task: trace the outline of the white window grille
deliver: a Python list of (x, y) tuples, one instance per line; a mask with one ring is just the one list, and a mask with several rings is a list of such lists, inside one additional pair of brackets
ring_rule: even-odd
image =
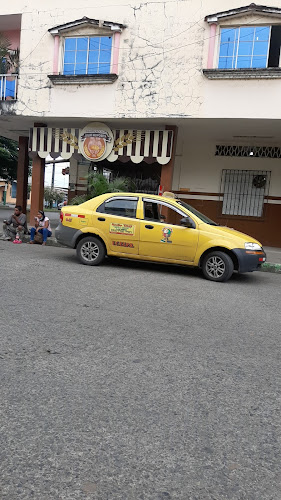
[(215, 156), (245, 157), (256, 158), (258, 157), (263, 158), (281, 158), (281, 148), (273, 146), (256, 146), (234, 145), (216, 145), (216, 149)]

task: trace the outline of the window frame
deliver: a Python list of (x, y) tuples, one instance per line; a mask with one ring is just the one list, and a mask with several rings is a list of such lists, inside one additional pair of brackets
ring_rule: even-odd
[[(168, 203), (164, 201), (156, 200), (148, 198), (142, 198), (142, 210), (143, 220), (146, 221), (151, 221), (163, 225), (163, 223), (154, 219), (149, 219), (144, 216), (145, 215), (144, 204), (145, 202), (154, 203), (158, 205), (163, 205), (170, 209), (172, 209), (176, 212), (183, 217), (187, 217), (188, 216), (194, 223), (196, 226), (196, 223), (192, 217), (188, 214), (179, 209), (175, 206)], [(174, 224), (167, 222), (164, 223), (170, 225), (171, 225), (179, 227), (183, 227), (182, 225), (178, 224)]]
[[(114, 33), (110, 34), (96, 34), (80, 35), (76, 34), (70, 35), (66, 35), (61, 37), (62, 42), (61, 49), (61, 63), (60, 61), (61, 70), (60, 74), (65, 77), (71, 77), (75, 76), (79, 77), (84, 76), (89, 77), (99, 75), (108, 75), (112, 74), (113, 59), (114, 47)], [(110, 38), (112, 39), (110, 55), (110, 68), (108, 73), (100, 73), (102, 72), (94, 73), (88, 73), (89, 61), (89, 55), (90, 49), (89, 51), (90, 38)], [(79, 39), (88, 38), (87, 58), (86, 65), (86, 73), (76, 73), (76, 63), (77, 45), (77, 41), (76, 44), (74, 69), (73, 73), (64, 73), (65, 65), (65, 44), (67, 39)], [(100, 44), (99, 46), (99, 55), (100, 53)], [(98, 69), (100, 65), (98, 61)]]
[[(108, 215), (119, 218), (122, 217), (134, 219), (137, 219), (138, 201), (138, 197), (128, 196), (114, 196), (112, 197), (107, 199), (102, 202), (96, 209), (96, 213), (101, 213), (107, 215)], [(135, 201), (136, 203), (136, 207), (135, 216), (130, 216), (113, 214), (99, 211), (99, 209), (107, 203), (111, 201), (117, 201), (115, 200), (120, 200)]]
[[(215, 69), (219, 71), (232, 70), (263, 70), (268, 69), (269, 52), (270, 48), (271, 38), (272, 24), (247, 25), (245, 24), (238, 25), (219, 25), (219, 34), (217, 46), (217, 60)], [(237, 68), (238, 53), (239, 49), (240, 41), (240, 28), (250, 28), (255, 28), (253, 29), (260, 28), (269, 28), (269, 34), (267, 50), (266, 63), (265, 67), (252, 67), (253, 58), (255, 31), (253, 37), (252, 46), (251, 59), (251, 66), (247, 67)], [(222, 30), (239, 30), (239, 36), (237, 40), (232, 43), (237, 44), (236, 50), (236, 54), (233, 54), (233, 56), (220, 56), (221, 45)], [(224, 57), (232, 59), (232, 68), (219, 68), (220, 58)], [(234, 67), (233, 62), (236, 62)]]

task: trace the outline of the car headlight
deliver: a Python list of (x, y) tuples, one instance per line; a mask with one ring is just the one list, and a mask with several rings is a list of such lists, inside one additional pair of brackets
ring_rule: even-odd
[(258, 243), (246, 242), (245, 244), (245, 248), (246, 250), (261, 251), (262, 249), (262, 248)]

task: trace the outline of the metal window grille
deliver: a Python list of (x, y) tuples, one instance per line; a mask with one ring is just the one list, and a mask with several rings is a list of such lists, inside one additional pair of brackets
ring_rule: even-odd
[(223, 193), (223, 197), (222, 214), (229, 215), (256, 217), (262, 217), (263, 213), (265, 196), (268, 196), (271, 173), (270, 171), (252, 170), (223, 170), (221, 180), (221, 188), (220, 192)]
[(265, 146), (261, 146), (227, 145), (216, 145), (216, 150), (215, 155), (218, 156), (243, 157), (258, 158), (256, 157), (267, 158), (281, 158), (281, 147)]
[(5, 100), (16, 100), (17, 98), (17, 87), (18, 75), (14, 74), (9, 75), (1, 74), (0, 75), (0, 101)]

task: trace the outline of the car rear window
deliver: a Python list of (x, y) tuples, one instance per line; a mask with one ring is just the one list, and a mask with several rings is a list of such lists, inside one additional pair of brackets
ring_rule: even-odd
[(121, 199), (115, 198), (117, 199), (111, 199), (105, 202), (97, 208), (97, 212), (114, 215), (118, 216), (136, 218), (137, 203), (137, 199), (133, 199), (125, 198)]

